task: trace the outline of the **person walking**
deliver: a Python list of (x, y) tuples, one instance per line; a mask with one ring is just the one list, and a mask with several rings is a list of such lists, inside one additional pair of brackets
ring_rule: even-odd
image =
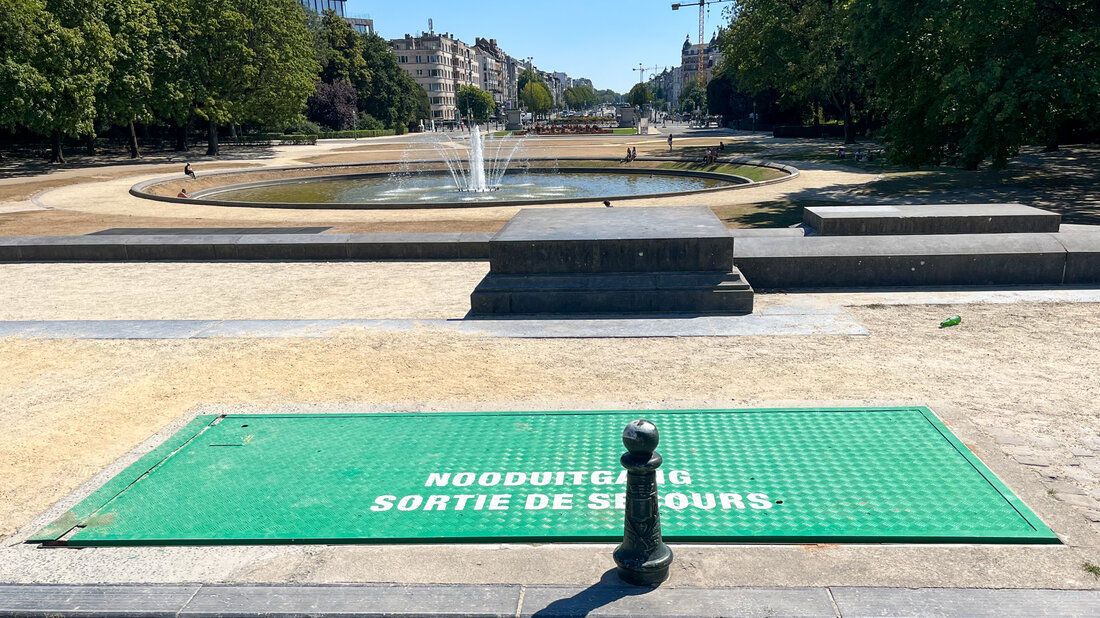
[(670, 154), (672, 152), (673, 144), (673, 137), (670, 133), (667, 139)]

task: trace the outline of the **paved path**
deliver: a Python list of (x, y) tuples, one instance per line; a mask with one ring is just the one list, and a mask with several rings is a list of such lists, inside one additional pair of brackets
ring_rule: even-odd
[(638, 588), (620, 584), (612, 571), (593, 586), (408, 585), (394, 584), (325, 586), (278, 585), (272, 586), (229, 586), (216, 584), (89, 586), (45, 585), (0, 585), (0, 616), (112, 616), (267, 616), (390, 616), (581, 617), (606, 618), (629, 617), (650, 618), (742, 616), (750, 617), (963, 616), (980, 618), (1093, 617), (1100, 614), (1100, 591), (1004, 590), (944, 588), (795, 587), (791, 588), (735, 587), (717, 588)]

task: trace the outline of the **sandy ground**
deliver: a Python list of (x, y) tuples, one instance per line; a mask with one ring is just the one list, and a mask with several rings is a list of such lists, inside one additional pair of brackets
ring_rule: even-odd
[[(49, 341), (8, 339), (0, 341), (0, 415), (0, 535), (6, 537), (164, 426), (202, 405), (271, 406), (294, 404), (393, 404), (394, 409), (596, 407), (602, 404), (676, 406), (678, 402), (705, 402), (725, 406), (819, 403), (869, 405), (893, 402), (930, 405), (947, 416), (961, 436), (1042, 516), (1069, 542), (1068, 547), (1029, 550), (1044, 566), (1041, 573), (1019, 569), (1020, 548), (985, 549), (995, 561), (973, 585), (1096, 586), (1080, 567), (1084, 560), (1100, 563), (1100, 532), (1087, 523), (1100, 489), (1100, 428), (1096, 406), (1100, 365), (1100, 313), (1096, 305), (1067, 303), (947, 306), (868, 306), (849, 309), (870, 331), (870, 337), (770, 337), (607, 340), (501, 340), (428, 332), (367, 332), (320, 340)], [(215, 577), (262, 581), (335, 580), (415, 581), (425, 570), (392, 554), (385, 560), (404, 562), (406, 571), (383, 572), (361, 565), (339, 574), (308, 559), (325, 551), (333, 561), (380, 550), (298, 549), (272, 562), (243, 557)], [(848, 547), (833, 554), (849, 564), (849, 576), (818, 571), (799, 577), (800, 569), (741, 575), (743, 584), (827, 581), (834, 583), (910, 582), (914, 585), (957, 585), (958, 580), (921, 571), (896, 565), (872, 567)], [(436, 578), (472, 581), (557, 581), (550, 568), (508, 575), (488, 558), (483, 566), (436, 571)], [(702, 551), (685, 585), (713, 584), (729, 565)], [(956, 312), (966, 315), (962, 326), (940, 331), (937, 322)], [(572, 580), (601, 565), (602, 550), (574, 574), (560, 577)], [(547, 557), (548, 568), (578, 550), (563, 548)], [(1042, 457), (1043, 467), (1025, 466), (1010, 458)], [(507, 550), (525, 563), (537, 548)], [(923, 560), (942, 550), (918, 550)], [(405, 559), (426, 550), (406, 548)], [(1013, 437), (997, 447), (990, 438)], [(42, 576), (34, 570), (10, 577)]]

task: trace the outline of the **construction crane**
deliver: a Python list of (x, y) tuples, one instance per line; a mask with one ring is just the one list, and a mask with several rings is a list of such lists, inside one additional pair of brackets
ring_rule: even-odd
[(642, 67), (642, 63), (639, 63), (639, 67), (631, 70), (639, 72), (639, 83), (642, 83), (644, 80), (644, 75), (646, 71), (655, 71), (663, 67), (659, 66), (647, 67)]
[(671, 8), (675, 11), (683, 7), (698, 6), (699, 10), (698, 55), (698, 61), (697, 78), (701, 86), (705, 85), (704, 62), (704, 53), (705, 15), (705, 7), (710, 5), (728, 2), (733, 0), (701, 0), (696, 3), (672, 3)]

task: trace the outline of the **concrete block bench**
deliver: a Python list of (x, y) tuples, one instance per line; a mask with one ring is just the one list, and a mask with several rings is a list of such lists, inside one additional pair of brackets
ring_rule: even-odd
[(945, 205), (884, 205), (808, 207), (804, 210), (804, 223), (815, 230), (818, 235), (827, 236), (957, 234), (1012, 233), (1043, 233), (1059, 231), (1060, 215), (1020, 204), (949, 204)]
[(1053, 234), (972, 234), (927, 236), (755, 237), (737, 238), (734, 247), (734, 264), (755, 288), (847, 287), (965, 285), (1040, 284), (1061, 285), (1066, 261), (1066, 249)]

